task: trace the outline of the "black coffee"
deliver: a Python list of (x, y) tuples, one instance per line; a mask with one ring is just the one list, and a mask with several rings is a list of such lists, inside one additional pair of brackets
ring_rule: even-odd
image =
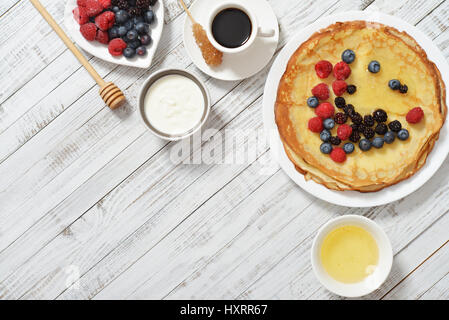
[(214, 19), (212, 25), (212, 34), (217, 42), (224, 47), (229, 48), (237, 48), (245, 44), (250, 38), (252, 31), (252, 24), (250, 19), (244, 11), (234, 8), (228, 8), (218, 13)]

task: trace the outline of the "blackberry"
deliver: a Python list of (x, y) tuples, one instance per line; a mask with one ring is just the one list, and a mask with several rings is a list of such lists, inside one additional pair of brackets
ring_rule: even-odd
[(329, 139), (331, 140), (329, 140), (332, 145), (340, 145), (341, 143), (341, 139), (339, 137), (335, 136), (334, 136)]
[(354, 124), (354, 123), (350, 125), (352, 128), (353, 132), (355, 131), (360, 132), (360, 129), (358, 124)]
[(343, 124), (347, 122), (348, 118), (348, 116), (346, 114), (342, 113), (336, 113), (334, 117), (335, 122), (338, 124)]
[(120, 9), (125, 10), (129, 8), (129, 4), (127, 0), (117, 0), (117, 3), (115, 5), (119, 7)]
[(388, 118), (387, 114), (384, 110), (380, 109), (377, 109), (373, 114), (374, 120), (375, 120), (379, 123), (386, 122)]
[(350, 137), (349, 138), (350, 141), (355, 143), (358, 142), (361, 138), (361, 136), (359, 132), (357, 131), (353, 131)]
[(380, 123), (376, 126), (375, 131), (376, 133), (380, 135), (383, 135), (387, 133), (388, 129), (387, 125), (384, 124), (384, 123)]
[(399, 88), (399, 92), (403, 94), (407, 93), (408, 91), (408, 86), (404, 84), (405, 85), (401, 85)]
[(137, 0), (136, 3), (136, 7), (138, 7), (140, 9), (144, 9), (148, 10), (148, 9), (150, 5), (150, 0)]
[(347, 92), (352, 95), (353, 94), (357, 91), (357, 87), (354, 85), (348, 85), (347, 88)]
[(156, 4), (158, 0), (151, 0), (149, 1), (151, 6), (155, 5)]
[(362, 133), (362, 135), (365, 131), (367, 127), (362, 123), (358, 125), (358, 132)]
[(352, 114), (351, 113), (350, 117), (353, 122), (353, 123), (357, 124), (361, 124), (363, 120), (362, 116), (357, 112), (356, 112)]
[(346, 115), (347, 114), (349, 116), (351, 116), (355, 111), (354, 107), (350, 104), (347, 105), (347, 106), (343, 108), (343, 109)]
[(368, 127), (367, 126), (363, 133), (364, 135), (367, 139), (371, 139), (375, 136), (375, 132), (372, 128)]
[(370, 115), (365, 115), (364, 118), (364, 125), (370, 127), (374, 126), (374, 122), (375, 124), (374, 118)]
[(335, 100), (335, 104), (337, 107), (338, 108), (344, 108), (346, 106), (346, 102), (344, 98), (342, 97), (336, 97)]
[(402, 128), (402, 123), (397, 120), (390, 122), (388, 126), (389, 127), (391, 131), (395, 132), (399, 132)]
[(128, 14), (129, 12), (130, 16), (134, 17), (139, 16), (142, 14), (142, 10), (140, 8), (136, 7), (130, 7), (128, 10)]

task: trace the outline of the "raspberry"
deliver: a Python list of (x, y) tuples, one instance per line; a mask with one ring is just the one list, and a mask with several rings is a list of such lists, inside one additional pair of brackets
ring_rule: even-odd
[(329, 90), (328, 85), (324, 83), (320, 83), (312, 89), (312, 95), (316, 97), (321, 100), (325, 100), (329, 99), (330, 93), (329, 95)]
[(337, 133), (338, 137), (343, 141), (348, 139), (351, 136), (352, 132), (352, 127), (346, 124), (345, 124), (338, 126)]
[(127, 46), (126, 42), (119, 38), (118, 38), (111, 40), (109, 43), (108, 49), (111, 55), (114, 56), (118, 56), (122, 55), (123, 51)]
[(336, 162), (338, 163), (342, 163), (346, 161), (346, 154), (342, 148), (341, 148), (335, 147), (330, 154), (331, 159)]
[(77, 0), (77, 5), (80, 7), (86, 7), (87, 4), (85, 3), (88, 1), (84, 0)]
[(110, 7), (111, 5), (111, 0), (98, 0), (98, 1), (104, 9), (106, 9)]
[(97, 30), (97, 32), (95, 40), (96, 40), (101, 43), (106, 44), (108, 44), (109, 40), (108, 32), (107, 31)]
[(80, 26), (80, 31), (83, 36), (86, 40), (91, 41), (95, 40), (97, 29), (97, 28), (94, 23), (87, 23)]
[(327, 102), (323, 103), (321, 103), (315, 110), (316, 115), (323, 119), (325, 119), (333, 117), (335, 110), (334, 106), (331, 104)]
[(318, 117), (314, 117), (314, 118), (309, 119), (308, 126), (309, 130), (313, 132), (318, 133), (322, 131), (323, 129), (323, 124), (322, 119)]
[(406, 117), (407, 122), (414, 124), (418, 123), (422, 120), (424, 116), (424, 112), (423, 111), (420, 107), (417, 107), (409, 111)]
[(72, 11), (74, 18), (78, 23), (78, 24), (82, 25), (88, 22), (89, 22), (89, 17), (88, 17), (86, 9), (83, 7), (77, 7)]
[(96, 16), (97, 15), (103, 11), (103, 8), (101, 4), (96, 0), (85, 0), (85, 4), (84, 6), (86, 9), (87, 15), (90, 17)]
[(333, 69), (334, 77), (338, 80), (345, 80), (350, 76), (351, 72), (349, 65), (342, 61), (341, 61), (334, 66), (334, 71)]
[(99, 15), (95, 18), (95, 23), (98, 28), (103, 31), (107, 31), (109, 29), (114, 25), (115, 21), (115, 14), (111, 11), (107, 11)]
[(333, 67), (331, 63), (329, 61), (323, 60), (321, 61), (319, 61), (315, 66), (315, 70), (319, 78), (324, 79), (328, 77), (332, 72)]
[(348, 118), (348, 116), (346, 114), (342, 113), (336, 113), (334, 117), (334, 121), (338, 124), (343, 124), (347, 122)]
[(334, 92), (336, 96), (340, 96), (344, 94), (346, 92), (347, 86), (346, 82), (342, 80), (337, 80), (333, 82), (332, 87)]

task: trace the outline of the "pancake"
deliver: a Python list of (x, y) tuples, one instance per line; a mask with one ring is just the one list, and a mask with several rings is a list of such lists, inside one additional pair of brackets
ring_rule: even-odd
[[(438, 68), (427, 57), (425, 52), (412, 37), (405, 33), (381, 24), (362, 21), (355, 21), (335, 24), (314, 34), (298, 48), (291, 58), (279, 85), (275, 109), (276, 122), (286, 153), (297, 169), (308, 180), (312, 180), (334, 190), (354, 190), (362, 192), (374, 192), (395, 184), (413, 175), (424, 165), (438, 138), (446, 116), (446, 90)], [(352, 72), (346, 82), (357, 86), (357, 90), (353, 95), (343, 94), (346, 102), (355, 106), (356, 111), (363, 115), (371, 114), (378, 108), (385, 110), (388, 115), (388, 122), (398, 119), (409, 132), (411, 137), (406, 141), (398, 140), (380, 149), (373, 148), (365, 152), (360, 150), (357, 143), (355, 150), (344, 163), (337, 163), (320, 151), (321, 140), (319, 134), (308, 131), (308, 120), (316, 116), (313, 108), (308, 107), (307, 100), (313, 87), (322, 82), (329, 84), (331, 94), (327, 101), (333, 104), (335, 96), (331, 86), (335, 79), (332, 75), (326, 79), (317, 78), (314, 65), (321, 60), (328, 60), (334, 65), (341, 61), (341, 53), (347, 49), (352, 49), (356, 54), (356, 59), (350, 66)], [(424, 118), (419, 124), (408, 124), (405, 118), (408, 112), (415, 107), (421, 107), (424, 112)], [(389, 88), (388, 83), (392, 79), (398, 79), (409, 87), (407, 94), (402, 94)], [(381, 71), (375, 74), (368, 71), (367, 66), (372, 59), (381, 63)], [(331, 131), (332, 135), (336, 135), (337, 124)]]

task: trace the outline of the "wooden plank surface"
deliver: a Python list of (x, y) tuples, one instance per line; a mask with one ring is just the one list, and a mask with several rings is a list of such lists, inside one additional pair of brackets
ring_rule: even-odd
[[(172, 160), (174, 152), (182, 143), (167, 143), (153, 137), (141, 124), (136, 108), (136, 99), (140, 86), (149, 74), (163, 67), (175, 67), (190, 70), (202, 78), (210, 89), (213, 105), (209, 127), (215, 129), (211, 138), (196, 146), (191, 157), (196, 158), (218, 147), (223, 136), (236, 142), (236, 149), (245, 150), (253, 146), (244, 133), (263, 129), (261, 113), (263, 88), (269, 66), (252, 78), (235, 82), (218, 81), (201, 73), (187, 57), (182, 41), (182, 32), (185, 16), (176, 0), (166, 0), (165, 30), (152, 67), (144, 70), (112, 65), (88, 55), (90, 61), (104, 78), (114, 82), (126, 92), (129, 102), (123, 109), (112, 112), (103, 105), (94, 83), (27, 1), (7, 0), (0, 5), (0, 27), (8, 32), (0, 33), (0, 49), (8, 54), (0, 59), (0, 113), (0, 298), (51, 299), (153, 298), (158, 299), (191, 298), (332, 299), (339, 298), (322, 289), (310, 269), (309, 250), (315, 233), (324, 222), (339, 215), (351, 213), (370, 217), (383, 226), (393, 243), (395, 258), (392, 274), (382, 288), (366, 298), (379, 299), (448, 299), (448, 241), (449, 165), (445, 164), (436, 176), (415, 194), (389, 205), (370, 209), (350, 209), (327, 204), (303, 192), (275, 166), (269, 170), (263, 165), (272, 159), (268, 145), (261, 143), (253, 159), (242, 164), (213, 164), (186, 165)], [(354, 9), (378, 11), (393, 14), (415, 25), (436, 43), (445, 56), (449, 58), (449, 1), (327, 0), (315, 5), (316, 1), (270, 0), (281, 28), (279, 51), (298, 30), (323, 16)], [(64, 3), (44, 0), (43, 3), (61, 24), (63, 18)]]

